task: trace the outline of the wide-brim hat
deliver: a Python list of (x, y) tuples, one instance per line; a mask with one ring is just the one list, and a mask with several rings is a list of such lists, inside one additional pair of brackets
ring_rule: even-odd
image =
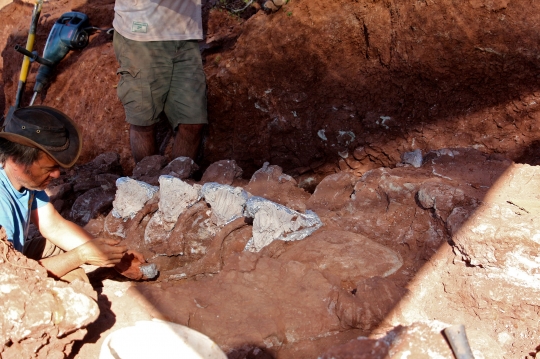
[(79, 157), (82, 147), (82, 141), (79, 129), (76, 125), (67, 115), (60, 111), (51, 107), (45, 106), (29, 106), (31, 107), (19, 108), (9, 113), (4, 127), (0, 133), (0, 137), (24, 145), (40, 149), (46, 153), (51, 157), (62, 167), (67, 168), (73, 166)]

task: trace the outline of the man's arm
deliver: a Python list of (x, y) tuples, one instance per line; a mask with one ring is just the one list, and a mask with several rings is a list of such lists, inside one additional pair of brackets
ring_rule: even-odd
[(66, 252), (57, 256), (46, 258), (39, 261), (53, 276), (60, 277), (86, 263), (103, 267), (111, 267), (120, 261), (127, 249), (125, 246), (118, 246), (119, 240), (100, 238), (94, 238), (82, 228), (74, 223), (63, 218), (50, 203), (32, 211), (31, 217), (33, 222), (39, 230), (43, 236)]

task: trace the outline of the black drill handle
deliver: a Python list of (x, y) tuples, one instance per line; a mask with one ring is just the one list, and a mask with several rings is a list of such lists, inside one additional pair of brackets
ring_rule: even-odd
[(35, 53), (29, 51), (25, 48), (17, 44), (16, 46), (15, 44), (15, 50), (28, 57), (32, 60), (30, 61), (35, 61), (39, 63), (40, 64), (48, 66), (54, 66), (54, 63), (46, 59), (39, 56)]

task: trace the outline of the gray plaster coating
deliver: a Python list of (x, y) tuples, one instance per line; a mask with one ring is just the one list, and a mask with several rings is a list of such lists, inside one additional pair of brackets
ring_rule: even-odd
[(316, 213), (308, 210), (304, 213), (297, 212), (287, 207), (261, 197), (253, 196), (246, 201), (245, 216), (254, 218), (252, 231), (253, 236), (245, 247), (247, 251), (257, 252), (270, 243), (275, 240), (294, 241), (303, 239), (310, 235), (323, 225)]
[(116, 183), (117, 189), (115, 198), (113, 202), (113, 207), (112, 214), (117, 218), (122, 218), (126, 220), (134, 217), (138, 211), (140, 211), (149, 200), (158, 192), (159, 188), (148, 184), (144, 182), (138, 181), (128, 177), (122, 177), (117, 179)]
[(146, 264), (140, 265), (139, 269), (145, 278), (151, 279), (156, 278), (159, 272), (156, 264), (154, 263), (148, 263), (150, 264)]
[(240, 187), (234, 187), (213, 182), (210, 182), (203, 185), (201, 193), (205, 200), (212, 207), (212, 212), (216, 218), (219, 225), (224, 225), (234, 220), (243, 216), (244, 209), (246, 202), (248, 199), (248, 193)]
[(192, 186), (178, 178), (172, 176), (164, 175), (159, 177), (159, 183), (160, 197), (158, 206), (161, 213), (163, 221), (171, 223), (176, 223), (180, 215), (188, 208), (200, 200), (200, 186)]

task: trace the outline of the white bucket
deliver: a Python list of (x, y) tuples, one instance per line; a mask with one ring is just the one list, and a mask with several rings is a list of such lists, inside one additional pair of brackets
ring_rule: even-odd
[(108, 335), (102, 345), (99, 359), (135, 359), (142, 358), (146, 359), (150, 358), (169, 359), (175, 358), (190, 359), (228, 359), (223, 352), (213, 341), (203, 334), (184, 326), (174, 323), (154, 319), (151, 321), (139, 321), (133, 326), (120, 329)]

